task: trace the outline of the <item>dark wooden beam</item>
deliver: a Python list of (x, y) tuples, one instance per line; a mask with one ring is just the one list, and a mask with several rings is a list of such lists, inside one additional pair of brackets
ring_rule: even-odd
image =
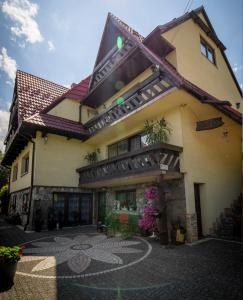
[(213, 129), (217, 128), (223, 125), (224, 123), (222, 119), (222, 117), (216, 117), (218, 118), (213, 118), (201, 121), (196, 122), (196, 131), (210, 130)]

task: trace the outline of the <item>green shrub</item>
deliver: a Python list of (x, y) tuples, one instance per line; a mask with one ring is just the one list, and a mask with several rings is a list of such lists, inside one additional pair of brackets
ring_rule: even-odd
[(12, 247), (0, 247), (0, 262), (10, 262), (10, 263), (19, 261), (22, 254), (23, 250), (24, 247), (16, 246)]

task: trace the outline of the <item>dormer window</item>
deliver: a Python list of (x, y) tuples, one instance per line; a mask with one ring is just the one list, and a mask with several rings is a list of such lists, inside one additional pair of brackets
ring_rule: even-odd
[(214, 64), (216, 64), (215, 53), (214, 49), (203, 39), (201, 38), (200, 44), (201, 52), (208, 60)]

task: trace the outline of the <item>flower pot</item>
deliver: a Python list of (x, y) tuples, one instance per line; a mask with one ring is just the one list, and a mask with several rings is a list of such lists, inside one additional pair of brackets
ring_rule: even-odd
[(0, 283), (0, 287), (3, 288), (11, 287), (12, 286), (14, 282), (14, 278), (17, 267), (17, 262), (12, 262), (0, 261), (0, 279), (1, 277)]

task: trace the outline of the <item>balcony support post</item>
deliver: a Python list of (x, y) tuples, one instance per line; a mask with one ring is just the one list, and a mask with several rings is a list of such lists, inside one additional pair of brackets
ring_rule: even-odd
[(167, 245), (169, 241), (169, 236), (167, 222), (167, 207), (165, 193), (165, 187), (163, 175), (159, 175), (157, 179), (158, 181), (158, 185), (159, 197), (158, 206), (160, 214), (160, 218), (159, 218), (158, 222), (160, 241), (162, 245)]

